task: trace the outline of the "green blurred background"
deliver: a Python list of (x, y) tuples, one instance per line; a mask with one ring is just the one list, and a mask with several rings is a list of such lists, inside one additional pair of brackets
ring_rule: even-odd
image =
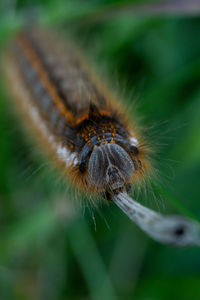
[[(61, 177), (37, 151), (20, 130), (20, 120), (15, 118), (1, 76), (0, 90), (0, 300), (65, 299), (103, 299), (166, 300), (164, 299), (196, 300), (200, 299), (200, 250), (196, 247), (181, 249), (161, 245), (151, 240), (142, 232), (114, 205), (101, 205), (95, 210), (84, 197), (80, 199)], [(6, 45), (29, 16), (38, 19), (39, 23), (54, 27), (63, 34), (75, 39), (100, 73), (106, 74), (114, 89), (118, 91), (129, 105), (136, 103), (138, 114), (150, 140), (155, 147), (155, 161), (158, 171), (158, 180), (152, 183), (151, 190), (140, 194), (136, 200), (163, 213), (175, 212), (200, 220), (200, 85), (200, 19), (197, 12), (193, 14), (181, 11), (182, 0), (178, 6), (181, 13), (168, 12), (165, 5), (160, 13), (149, 1), (107, 1), (19, 0), (2, 1), (0, 5), (0, 49), (2, 54)], [(142, 11), (132, 9), (132, 5), (143, 5)]]

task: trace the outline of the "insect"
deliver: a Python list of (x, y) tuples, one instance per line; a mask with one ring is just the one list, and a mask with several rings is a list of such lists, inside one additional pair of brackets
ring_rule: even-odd
[(16, 104), (28, 119), (43, 147), (44, 151), (50, 152), (60, 167), (73, 182), (77, 189), (81, 188), (89, 194), (99, 194), (106, 199), (113, 201), (135, 222), (145, 231), (156, 240), (166, 243), (170, 243), (182, 246), (192, 243), (199, 243), (198, 236), (198, 227), (194, 222), (176, 217), (165, 217), (150, 210), (133, 201), (128, 195), (131, 190), (131, 185), (140, 181), (151, 168), (148, 159), (148, 148), (138, 133), (137, 127), (130, 122), (125, 111), (123, 112), (122, 105), (97, 77), (88, 65), (76, 50), (56, 37), (55, 33), (39, 28), (32, 28), (22, 32), (16, 37), (11, 50), (7, 53), (6, 64), (7, 78), (11, 84), (13, 97), (16, 98)]

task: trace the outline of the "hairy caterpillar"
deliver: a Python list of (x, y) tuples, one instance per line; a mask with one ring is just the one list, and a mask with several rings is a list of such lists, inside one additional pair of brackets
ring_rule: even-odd
[(163, 217), (141, 206), (135, 205), (126, 194), (130, 192), (132, 183), (144, 177), (150, 167), (147, 157), (147, 150), (142, 139), (138, 134), (136, 127), (131, 124), (121, 106), (112, 94), (96, 76), (72, 47), (59, 40), (55, 34), (40, 28), (32, 28), (19, 34), (7, 54), (5, 68), (16, 103), (28, 118), (41, 140), (44, 150), (52, 154), (61, 168), (72, 181), (77, 189), (82, 188), (90, 194), (100, 194), (106, 199), (111, 199), (131, 218), (145, 231), (154, 238), (162, 242), (183, 245), (197, 243), (197, 228), (195, 224), (187, 220), (174, 217)]
[(42, 30), (31, 30), (26, 33), (21, 33), (16, 40), (9, 60), (13, 60), (11, 69), (16, 71), (15, 80), (16, 89), (23, 85), (22, 93), (17, 95), (23, 106), (27, 105), (27, 112), (38, 128), (47, 146), (51, 148), (58, 160), (65, 163), (66, 173), (74, 177), (73, 181), (79, 189), (80, 183), (85, 190), (101, 192), (103, 195), (129, 189), (129, 185), (133, 178), (144, 173), (145, 166), (143, 162), (141, 147), (135, 132), (125, 120), (118, 103), (100, 86), (79, 57), (75, 56), (71, 49), (58, 41), (54, 35)]

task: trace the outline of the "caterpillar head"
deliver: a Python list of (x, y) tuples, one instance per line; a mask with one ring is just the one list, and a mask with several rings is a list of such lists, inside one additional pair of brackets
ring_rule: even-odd
[(120, 146), (116, 144), (110, 143), (102, 145), (93, 150), (90, 157), (88, 165), (89, 178), (93, 186), (97, 188), (103, 189), (107, 191), (115, 192), (117, 190), (123, 190), (126, 186), (129, 180), (133, 176), (135, 169), (134, 164), (128, 153)]

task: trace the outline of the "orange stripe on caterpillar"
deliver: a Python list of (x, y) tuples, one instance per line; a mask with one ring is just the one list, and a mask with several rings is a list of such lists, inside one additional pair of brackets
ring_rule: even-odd
[[(77, 125), (84, 121), (85, 120), (89, 119), (89, 112), (85, 114), (84, 114), (78, 119), (76, 121), (76, 125)], [(112, 114), (110, 112), (106, 111), (99, 111), (100, 115), (105, 116), (109, 116)]]
[(48, 77), (48, 74), (42, 66), (41, 63), (36, 54), (31, 48), (31, 47), (26, 38), (21, 34), (19, 38), (19, 43), (22, 45), (25, 52), (27, 56), (31, 62), (38, 72), (41, 80), (44, 86), (47, 90), (54, 101), (60, 112), (66, 117), (69, 122), (72, 122), (74, 118), (72, 114), (68, 111), (67, 110), (65, 106), (63, 105), (62, 101), (58, 95), (56, 90), (54, 86), (52, 84)]

